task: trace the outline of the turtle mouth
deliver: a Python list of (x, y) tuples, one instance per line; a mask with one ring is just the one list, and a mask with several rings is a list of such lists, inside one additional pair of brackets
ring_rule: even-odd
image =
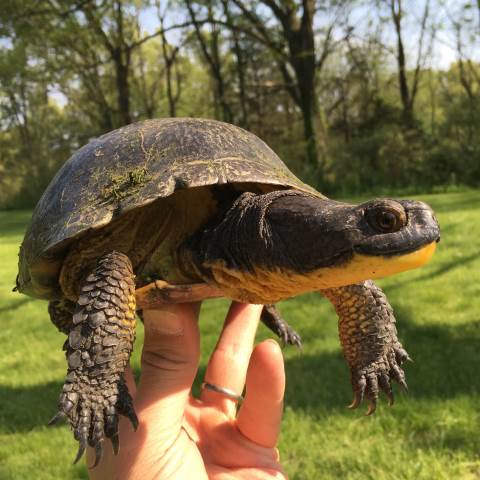
[(394, 248), (389, 247), (383, 244), (376, 245), (368, 244), (354, 247), (354, 252), (360, 254), (373, 256), (396, 257), (411, 254), (424, 248), (430, 245), (436, 245), (440, 240), (440, 234), (436, 234), (432, 231), (432, 235), (430, 235), (422, 241), (418, 241), (413, 244), (409, 244), (402, 247)]

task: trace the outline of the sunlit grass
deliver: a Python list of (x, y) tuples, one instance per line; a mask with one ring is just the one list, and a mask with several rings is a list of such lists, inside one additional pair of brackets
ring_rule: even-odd
[[(374, 416), (366, 418), (361, 412), (345, 409), (351, 397), (348, 374), (339, 346), (334, 312), (327, 302), (312, 294), (282, 303), (279, 308), (304, 338), (304, 350), (300, 352), (292, 348), (285, 350), (288, 381), (284, 425), (280, 446), (282, 459), (291, 478), (300, 480), (325, 479), (467, 479), (480, 479), (480, 192), (423, 196), (435, 208), (442, 228), (442, 240), (433, 261), (425, 268), (380, 281), (396, 311), (399, 335), (416, 363), (406, 366), (410, 393), (406, 395), (398, 394), (395, 406), (390, 409), (383, 400)], [(57, 398), (66, 368), (61, 347), (65, 339), (49, 322), (45, 302), (36, 301), (12, 292), (16, 270), (18, 248), (29, 216), (29, 212), (0, 212), (0, 347), (0, 479), (86, 479), (86, 467), (70, 465), (77, 447), (66, 426), (47, 430), (45, 424), (55, 412)], [(205, 303), (201, 314), (203, 367), (216, 340), (227, 305), (223, 299)], [(133, 365), (138, 369), (143, 333), (139, 326)], [(267, 330), (261, 326), (259, 337), (269, 336)]]

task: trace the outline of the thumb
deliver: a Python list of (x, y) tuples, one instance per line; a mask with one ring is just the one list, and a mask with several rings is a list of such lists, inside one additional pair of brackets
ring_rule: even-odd
[(182, 422), (192, 383), (198, 367), (199, 349), (198, 313), (200, 304), (188, 304), (166, 305), (160, 310), (144, 310), (145, 339), (142, 355), (141, 375), (134, 402), (139, 422), (138, 430), (134, 433), (126, 421), (120, 422), (120, 434), (122, 453), (115, 458), (115, 478), (122, 479), (143, 478), (147, 479), (156, 477), (156, 473), (164, 464), (168, 464), (169, 456), (165, 454), (175, 455), (175, 449), (170, 448), (180, 437)]
[(157, 435), (177, 434), (180, 428), (193, 381), (197, 371), (200, 352), (199, 340), (198, 315), (200, 304), (178, 304), (167, 305), (159, 310), (147, 310), (143, 312), (145, 329), (145, 337), (142, 358), (141, 374), (135, 401), (135, 405), (140, 422), (148, 420), (149, 430), (154, 424), (156, 441), (160, 440)]

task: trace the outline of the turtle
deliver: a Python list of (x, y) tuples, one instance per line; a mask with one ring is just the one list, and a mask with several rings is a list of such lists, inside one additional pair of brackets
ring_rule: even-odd
[(372, 280), (422, 265), (431, 257), (440, 238), (439, 225), (431, 208), (424, 202), (378, 198), (357, 205), (331, 200), (297, 178), (267, 144), (253, 134), (233, 125), (209, 119), (187, 118), (162, 118), (133, 123), (95, 138), (74, 153), (58, 172), (38, 202), (20, 249), (16, 289), (21, 293), (48, 300), (48, 311), (53, 324), (68, 337), (64, 345), (68, 367), (53, 423), (67, 419), (79, 444), (76, 463), (89, 445), (95, 449), (95, 467), (101, 459), (105, 439), (110, 439), (115, 454), (119, 451), (118, 415), (128, 416), (135, 429), (139, 423), (123, 376), (134, 344), (136, 314), (169, 302), (193, 302), (221, 296), (239, 302), (263, 304), (262, 321), (288, 344), (301, 345), (300, 336), (284, 321), (275, 305), (278, 301), (311, 291), (318, 291), (332, 303), (339, 317), (339, 336), (350, 374), (354, 395), (351, 409), (368, 399), (368, 414), (374, 413), (380, 390), (393, 402), (392, 380), (407, 388), (402, 363), (410, 358), (397, 337), (394, 314), (385, 294)]

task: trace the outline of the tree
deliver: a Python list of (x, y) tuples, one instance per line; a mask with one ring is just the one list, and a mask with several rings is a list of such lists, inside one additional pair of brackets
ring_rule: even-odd
[(388, 2), (392, 21), (395, 29), (397, 43), (396, 50), (396, 55), (399, 89), (405, 123), (410, 126), (414, 123), (414, 106), (415, 100), (418, 90), (419, 82), (427, 53), (425, 46), (425, 37), (430, 9), (430, 0), (425, 0), (423, 14), (421, 20), (416, 59), (411, 86), (409, 86), (407, 75), (407, 67), (402, 25), (402, 20), (405, 14), (402, 4), (402, 0), (383, 0)]
[(214, 86), (214, 91), (215, 105), (219, 111), (216, 116), (222, 120), (228, 122), (232, 122), (233, 118), (231, 110), (227, 100), (226, 84), (223, 73), (222, 64), (222, 60), (220, 52), (220, 32), (218, 24), (214, 20), (213, 10), (214, 10), (213, 0), (206, 1), (207, 19), (211, 29), (207, 36), (203, 31), (199, 21), (191, 0), (185, 0), (185, 1), (200, 49), (203, 57), (209, 69)]
[[(250, 23), (249, 34), (261, 42), (274, 53), (278, 68), (283, 77), (286, 89), (301, 112), (302, 117), (308, 169), (316, 172), (318, 181), (322, 182), (322, 162), (325, 162), (326, 153), (326, 136), (325, 127), (321, 121), (315, 86), (317, 77), (337, 42), (333, 38), (333, 32), (339, 21), (343, 7), (343, 2), (333, 2), (329, 7), (334, 11), (332, 20), (325, 23), (323, 39), (319, 42), (314, 27), (314, 18), (317, 11), (315, 0), (287, 1), (263, 0), (259, 2), (248, 2), (244, 0), (232, 0)], [(267, 8), (277, 23), (271, 24), (262, 13)], [(317, 48), (316, 42), (321, 44), (321, 48)]]

